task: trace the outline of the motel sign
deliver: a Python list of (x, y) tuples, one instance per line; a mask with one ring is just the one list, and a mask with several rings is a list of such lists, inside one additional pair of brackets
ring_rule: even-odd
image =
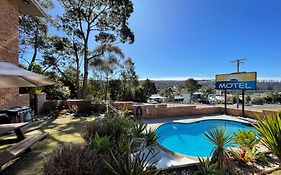
[(256, 88), (256, 72), (242, 72), (244, 73), (240, 73), (224, 74), (216, 75), (216, 89), (225, 90), (255, 90)]

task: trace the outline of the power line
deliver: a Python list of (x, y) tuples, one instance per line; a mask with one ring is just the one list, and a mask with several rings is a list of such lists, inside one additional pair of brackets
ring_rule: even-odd
[(230, 63), (234, 63), (237, 67), (237, 73), (241, 72), (240, 71), (240, 65), (243, 64), (246, 59), (237, 59), (233, 61)]
[[(240, 65), (243, 64), (246, 59), (237, 59), (231, 62), (234, 63), (237, 67), (237, 73), (241, 72), (240, 71)], [(240, 99), (239, 96), (240, 94), (238, 90), (237, 93), (237, 101), (236, 99), (237, 103), (237, 109), (239, 109), (239, 103)]]

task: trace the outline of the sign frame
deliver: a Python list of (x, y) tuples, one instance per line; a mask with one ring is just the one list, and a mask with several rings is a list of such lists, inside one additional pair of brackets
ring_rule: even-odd
[[(256, 90), (257, 88), (257, 72), (240, 72), (238, 73), (220, 74), (216, 75), (215, 88), (215, 89), (220, 90)], [(225, 79), (224, 81), (221, 79)], [(229, 79), (232, 78), (234, 79)], [(238, 80), (241, 79), (243, 80)]]

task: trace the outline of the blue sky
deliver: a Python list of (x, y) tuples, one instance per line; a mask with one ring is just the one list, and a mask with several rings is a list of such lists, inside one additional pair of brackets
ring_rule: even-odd
[(281, 71), (280, 67), (281, 59), (281, 1), (277, 0), (133, 0), (134, 4), (134, 12), (129, 22), (131, 27), (135, 34), (136, 39), (134, 44), (130, 45), (126, 44), (121, 46), (126, 55), (132, 57), (136, 65), (136, 71), (141, 79), (147, 78), (156, 79), (186, 79), (187, 77), (204, 78), (214, 78), (215, 74), (235, 72), (237, 68), (230, 61), (239, 58), (243, 58), (247, 59), (241, 67), (241, 71), (257, 71), (258, 75), (258, 79), (281, 79)]

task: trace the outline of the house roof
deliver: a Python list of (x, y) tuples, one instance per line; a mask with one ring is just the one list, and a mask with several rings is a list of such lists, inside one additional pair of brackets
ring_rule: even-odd
[(18, 7), (19, 11), (21, 14), (35, 16), (46, 17), (47, 15), (37, 1), (38, 0), (17, 0)]

